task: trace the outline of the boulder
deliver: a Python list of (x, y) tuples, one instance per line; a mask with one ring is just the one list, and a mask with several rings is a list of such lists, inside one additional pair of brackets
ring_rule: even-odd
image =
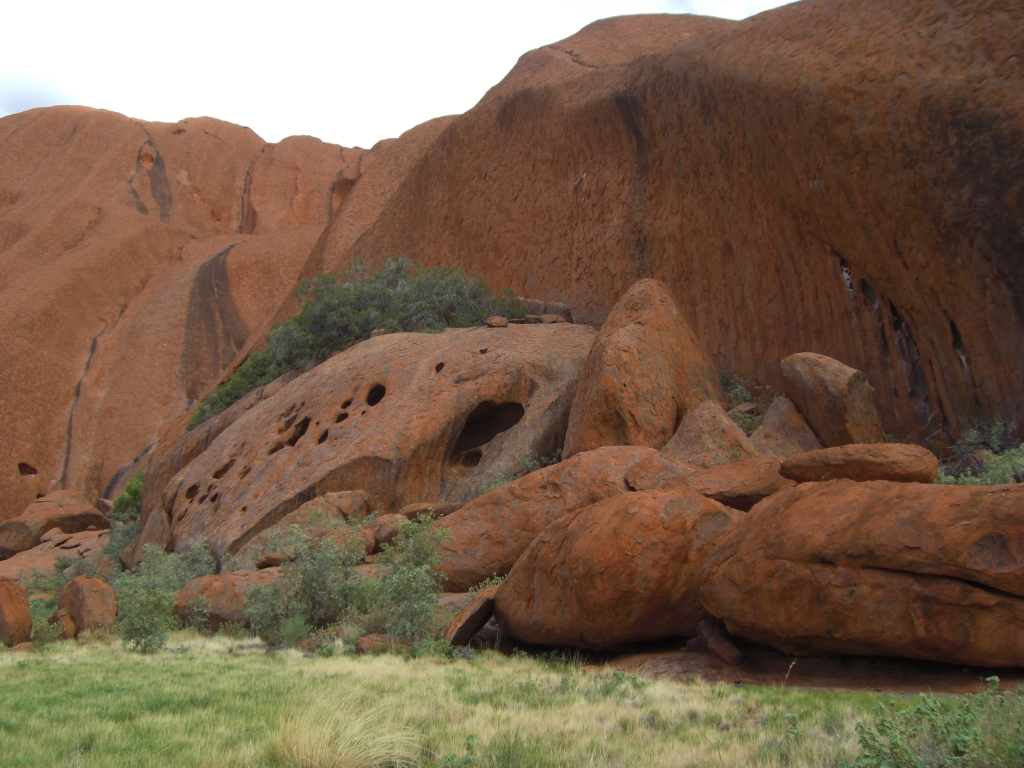
[(327, 493), (322, 498), (324, 503), (334, 508), (345, 519), (358, 521), (364, 518), (369, 512), (369, 498), (367, 493), (361, 490)]
[(576, 646), (600, 650), (612, 649), (630, 643), (694, 634), (701, 620), (707, 616), (700, 603), (699, 590), (704, 562), (741, 517), (738, 513), (689, 489), (669, 491), (644, 491), (616, 496), (553, 522), (533, 541), (496, 592), (494, 612), (503, 630), (522, 642), (540, 645)]
[(188, 616), (191, 600), (201, 597), (206, 598), (210, 608), (207, 628), (215, 632), (223, 624), (229, 622), (249, 625), (249, 619), (246, 613), (246, 593), (255, 585), (271, 585), (282, 577), (282, 569), (272, 567), (265, 569), (204, 576), (191, 581), (179, 591), (174, 608), (174, 614), (180, 619), (184, 619)]
[(74, 639), (77, 635), (77, 629), (66, 608), (58, 608), (52, 616), (48, 619), (48, 623), (54, 625), (60, 625), (61, 632), (64, 639)]
[(535, 457), (551, 455), (563, 438), (572, 392), (595, 333), (588, 326), (558, 325), (520, 326), (497, 335), (487, 328), (454, 329), (445, 334), (395, 333), (361, 342), (305, 373), (240, 416), (179, 474), (181, 482), (169, 505), (174, 543), (205, 535), (217, 557), (236, 553), (247, 541), (315, 497), (346, 490), (365, 490), (372, 508), (390, 514), (423, 498), (452, 503), (468, 502), (501, 475), (516, 472), (520, 455)]
[(705, 401), (687, 411), (674, 435), (662, 451), (663, 456), (692, 466), (705, 468), (753, 458), (759, 458), (760, 454), (740, 427), (731, 419), (720, 405), (711, 401)]
[(460, 504), (451, 504), (436, 502), (420, 502), (404, 506), (398, 513), (410, 520), (414, 520), (422, 514), (428, 513), (433, 515), (438, 518), (444, 517), (460, 509), (464, 505)]
[(456, 512), (439, 521), (437, 525), (448, 530), (452, 538), (439, 548), (440, 568), (447, 578), (447, 590), (464, 592), (494, 575), (506, 575), (536, 535), (551, 523), (564, 515), (591, 505), (605, 498), (628, 492), (623, 476), (632, 464), (656, 453), (652, 449), (630, 446), (612, 446), (586, 452), (508, 483), (468, 503)]
[(75, 493), (68, 491), (56, 491), (35, 501), (19, 516), (0, 523), (0, 558), (8, 558), (18, 553), (32, 548), (39, 544), (41, 535), (53, 528), (60, 528), (63, 533), (75, 533), (88, 530), (109, 529), (110, 524), (102, 513)]
[(689, 409), (706, 400), (726, 402), (717, 372), (664, 284), (645, 278), (633, 284), (614, 306), (604, 322), (587, 359), (572, 406), (564, 448), (565, 458), (603, 446), (634, 445), (660, 449), (668, 443), (680, 419)]
[(882, 480), (896, 482), (932, 483), (937, 476), (939, 465), (938, 460), (932, 452), (920, 446), (888, 443), (873, 444), (852, 444), (792, 455), (782, 462), (780, 472), (783, 477), (799, 482), (817, 482), (834, 479), (848, 479), (858, 481)]
[(862, 443), (883, 443), (884, 436), (873, 398), (873, 392), (864, 373), (824, 355), (809, 353), (798, 353), (783, 359), (780, 363), (785, 395), (793, 401), (825, 447)]
[(666, 457), (660, 454), (653, 454), (642, 459), (631, 466), (625, 474), (625, 481), (630, 490), (638, 491), (651, 490), (673, 490), (679, 488), (689, 488), (688, 479), (696, 473), (698, 469), (689, 465)]
[(32, 619), (27, 591), (22, 585), (10, 578), (0, 578), (0, 640), (9, 645), (15, 645), (31, 641)]
[(410, 652), (413, 646), (412, 642), (384, 634), (370, 634), (358, 638), (355, 642), (356, 652), (360, 654), (377, 654), (381, 653)]
[(485, 325), (491, 328), (502, 328), (507, 327), (509, 323), (507, 318), (500, 316), (492, 316), (487, 318)]
[(401, 514), (395, 514), (380, 515), (361, 530), (370, 531), (374, 537), (375, 545), (372, 551), (379, 552), (384, 545), (391, 544), (396, 537), (402, 524), (408, 522), (408, 518)]
[(6, 560), (0, 561), (0, 578), (6, 577), (15, 579), (28, 578), (35, 572), (46, 575), (53, 573), (55, 566), (61, 559), (73, 561), (82, 559), (91, 564), (99, 565), (103, 556), (103, 548), (107, 543), (109, 530), (101, 530), (59, 535), (28, 550), (21, 552)]
[(700, 598), (709, 612), (724, 621), (729, 632), (791, 653), (806, 655), (825, 653), (898, 656), (988, 667), (1024, 666), (1024, 486), (965, 487), (907, 483), (836, 480), (787, 488), (754, 506), (741, 526), (728, 535), (709, 565)]
[(492, 617), (494, 598), (499, 586), (492, 586), (479, 591), (452, 621), (445, 632), (445, 639), (455, 646), (465, 646), (487, 623)]
[(785, 396), (780, 396), (774, 400), (768, 409), (761, 424), (750, 436), (751, 443), (762, 455), (785, 458), (791, 455), (821, 449), (822, 445), (793, 402)]
[(463, 592), (444, 592), (438, 598), (438, 608), (453, 609), (456, 611), (460, 611), (476, 597), (475, 593)]
[[(117, 613), (117, 596), (112, 587), (102, 580), (85, 576), (77, 576), (60, 589), (57, 596), (57, 612), (65, 611), (74, 628), (73, 637), (85, 630), (113, 627)], [(67, 637), (67, 628), (65, 624), (65, 637)]]
[(260, 570), (273, 567), (279, 567), (288, 562), (288, 558), (286, 554), (280, 551), (275, 551), (262, 556), (256, 563), (256, 568)]
[(794, 485), (793, 481), (783, 477), (779, 472), (782, 462), (779, 458), (771, 456), (740, 461), (697, 471), (686, 480), (689, 486), (700, 493), (733, 508), (746, 511), (765, 498), (785, 488)]

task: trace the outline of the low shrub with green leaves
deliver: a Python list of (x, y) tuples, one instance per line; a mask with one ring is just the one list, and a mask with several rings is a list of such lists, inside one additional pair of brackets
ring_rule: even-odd
[(291, 526), (288, 531), (271, 537), (267, 551), (286, 551), (291, 559), (282, 567), (283, 577), (273, 584), (253, 586), (246, 595), (247, 611), (254, 632), (275, 645), (286, 646), (295, 645), (316, 629), (322, 629), (363, 610), (365, 605), (365, 589), (362, 578), (351, 568), (365, 558), (362, 543), (353, 528), (339, 525), (333, 527), (330, 535), (316, 540), (297, 526)]
[(941, 461), (936, 483), (956, 485), (992, 485), (1011, 484), (1024, 482), (1024, 446), (1014, 442), (1011, 437), (1015, 430), (1013, 424), (998, 422), (991, 425), (983, 424), (976, 428), (965, 430), (958, 441)]
[(130, 523), (138, 520), (141, 513), (141, 498), (146, 472), (142, 470), (132, 477), (127, 483), (124, 490), (113, 501), (111, 510), (106, 514), (109, 519), (123, 523)]
[(751, 412), (740, 412), (730, 413), (731, 419), (749, 435), (762, 423), (769, 407), (778, 395), (771, 386), (758, 384), (729, 371), (720, 371), (719, 375), (722, 388), (728, 398), (727, 409), (733, 409), (738, 406), (753, 403), (757, 408)]
[(857, 723), (861, 754), (853, 765), (859, 768), (1010, 768), (1024, 765), (1024, 686), (1014, 692), (1000, 693), (997, 678), (989, 678), (989, 688), (984, 692), (955, 699), (941, 700), (931, 696), (922, 696), (917, 706), (902, 710), (896, 701), (877, 705), (873, 723)]
[(274, 327), (267, 335), (267, 349), (254, 352), (223, 385), (202, 400), (188, 424), (191, 428), (225, 409), (252, 390), (270, 382), (290, 370), (306, 368), (326, 359), (331, 353), (368, 338), (374, 329), (438, 332), (446, 327), (470, 327), (480, 325), (490, 316), (522, 317), (526, 307), (507, 290), (495, 295), (480, 277), (464, 275), (458, 267), (419, 268), (407, 258), (399, 256), (389, 259), (371, 276), (362, 262), (353, 266), (342, 284), (333, 275), (321, 274), (311, 282), (304, 282), (297, 295), (305, 301), (302, 311), (295, 317)]
[(124, 645), (146, 652), (158, 650), (165, 645), (170, 632), (178, 628), (178, 622), (172, 613), (177, 595), (183, 586), (193, 579), (216, 572), (217, 563), (204, 538), (198, 537), (180, 552), (169, 553), (153, 545), (144, 545), (143, 560), (133, 572), (124, 574), (115, 580), (113, 585), (118, 597), (118, 614), (116, 620), (116, 630)]
[(515, 474), (499, 474), (481, 490), (481, 495), (485, 494), (526, 475), (561, 462), (562, 456), (562, 448), (557, 448), (550, 456), (537, 459), (522, 453), (518, 454), (516, 458), (520, 468)]

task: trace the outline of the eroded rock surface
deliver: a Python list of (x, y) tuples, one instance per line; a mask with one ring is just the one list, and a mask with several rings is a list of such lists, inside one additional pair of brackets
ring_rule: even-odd
[(495, 614), (500, 625), (519, 641), (540, 645), (562, 645), (607, 650), (627, 643), (693, 634), (706, 614), (700, 603), (699, 590), (703, 563), (742, 515), (691, 490), (633, 492), (616, 496), (555, 521), (540, 533), (509, 573), (495, 595)]
[(53, 574), (55, 565), (62, 559), (73, 561), (83, 559), (92, 564), (100, 564), (103, 554), (103, 547), (107, 544), (108, 530), (84, 531), (73, 534), (56, 534), (52, 531), (44, 534), (40, 544), (0, 562), (0, 577), (5, 577), (18, 579), (32, 577), (34, 571), (44, 575)]
[(607, 445), (638, 445), (660, 450), (668, 443), (684, 413), (705, 400), (726, 401), (717, 372), (665, 285), (647, 278), (637, 282), (619, 299), (604, 322), (587, 359), (570, 415), (564, 450), (565, 457)]
[(506, 575), (532, 541), (546, 526), (563, 516), (607, 498), (629, 492), (624, 477), (629, 467), (644, 458), (657, 455), (653, 449), (633, 446), (616, 446), (601, 448), (580, 454), (553, 466), (526, 475), (470, 502), (437, 524), (451, 533), (451, 540), (440, 547), (440, 569), (447, 578), (447, 589), (454, 591), (468, 590), (494, 575)]
[(173, 481), (179, 488), (171, 504), (170, 523), (175, 545), (204, 534), (218, 557), (240, 550), (249, 540), (310, 499), (336, 491), (365, 490), (372, 509), (393, 513), (416, 501), (463, 502), (475, 497), (496, 477), (518, 471), (520, 455), (537, 458), (551, 455), (563, 440), (572, 394), (595, 333), (590, 327), (556, 324), (456, 330), (445, 334), (394, 333), (362, 342), (311, 370), (242, 415)]
[(1024, 665), (1024, 486), (961, 487), (920, 484), (839, 480), (788, 488), (758, 504), (724, 542), (710, 565), (701, 600), (710, 613), (724, 620), (729, 632), (797, 654), (831, 653), (890, 655), (991, 667)]

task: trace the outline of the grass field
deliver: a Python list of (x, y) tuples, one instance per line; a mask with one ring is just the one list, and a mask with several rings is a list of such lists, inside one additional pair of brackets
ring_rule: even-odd
[(125, 651), (117, 643), (57, 643), (31, 654), (0, 653), (0, 762), (4, 766), (330, 766), (353, 768), (391, 757), (398, 764), (430, 766), (829, 766), (856, 757), (855, 721), (868, 718), (879, 694), (654, 682), (608, 671), (588, 672), (576, 666), (486, 652), (467, 660), (404, 659), (395, 655), (308, 657), (296, 651), (268, 653), (257, 641), (177, 633), (166, 651), (148, 655)]

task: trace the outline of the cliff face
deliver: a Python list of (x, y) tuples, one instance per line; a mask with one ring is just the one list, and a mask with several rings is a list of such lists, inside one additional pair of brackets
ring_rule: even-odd
[(67, 107), (26, 112), (0, 120), (0, 325), (7, 339), (0, 349), (0, 410), (5, 416), (0, 438), (0, 519), (17, 514), (39, 495), (58, 488), (76, 488), (93, 499), (110, 491), (155, 440), (162, 423), (177, 416), (212, 384), (252, 334), (286, 298), (320, 232), (368, 161), (368, 153), (329, 145), (309, 137), (293, 137), (275, 145), (266, 144), (250, 130), (204, 117), (173, 124), (144, 123), (99, 110)]
[(800, 350), (828, 354), (868, 373), (889, 432), (941, 440), (980, 419), (1013, 420), (1024, 406), (1024, 118), (1024, 62), (1019, 55), (1024, 10), (1001, 3), (806, 0), (736, 23), (689, 17), (629, 17), (597, 22), (566, 41), (530, 52), (476, 107), (447, 126), (402, 183), (392, 202), (358, 240), (319, 257), (339, 270), (358, 257), (373, 262), (403, 252), (424, 263), (457, 263), (523, 293), (568, 302), (576, 319), (598, 323), (633, 280), (650, 275), (669, 284), (693, 328), (719, 366), (781, 387), (777, 361)]
[(652, 276), (667, 284), (715, 365), (782, 389), (778, 361), (795, 352), (821, 352), (867, 373), (888, 432), (942, 442), (973, 422), (1024, 419), (1024, 61), (1019, 54), (1024, 10), (990, 1), (805, 0), (738, 23), (690, 16), (636, 16), (599, 21), (563, 42), (532, 51), (466, 115), (434, 120), (365, 152), (297, 136), (271, 146), (247, 129), (204, 117), (160, 125), (75, 106), (38, 110), (0, 119), (0, 414), (0, 520), (18, 513), (40, 494), (67, 487), (91, 499), (113, 492), (161, 436), (180, 432), (186, 408), (243, 358), (269, 326), (298, 309), (290, 292), (300, 278), (404, 253), (424, 264), (458, 264), (518, 293), (568, 303), (576, 321), (599, 323), (633, 281)]

